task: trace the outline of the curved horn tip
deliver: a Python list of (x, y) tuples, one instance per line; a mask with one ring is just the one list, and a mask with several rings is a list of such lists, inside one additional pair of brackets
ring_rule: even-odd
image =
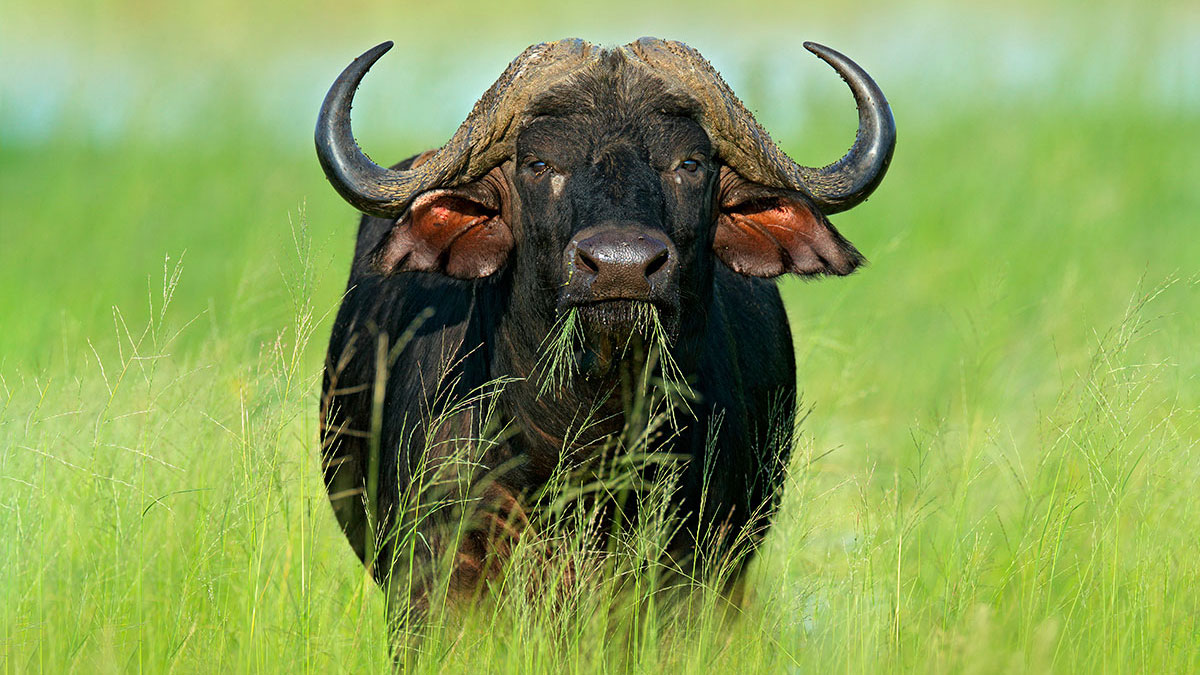
[(824, 61), (833, 65), (835, 60), (846, 61), (850, 61), (850, 59), (840, 52), (824, 45), (810, 41), (804, 41), (803, 47)]
[(809, 41), (804, 41), (802, 44), (804, 48), (814, 53), (818, 53), (822, 50), (827, 49), (827, 48), (820, 44), (815, 42)]
[(394, 46), (394, 41), (388, 40), (373, 47), (364, 52), (354, 59), (348, 67), (344, 69), (340, 78), (338, 79), (342, 79), (350, 73), (358, 71), (363, 75), (385, 54)]
[(391, 50), (394, 45), (394, 41), (388, 40), (373, 47), (365, 52), (355, 59), (356, 62), (361, 61), (366, 61), (366, 68), (370, 68), (374, 63), (386, 53)]
[(859, 126), (854, 145), (839, 161), (820, 169), (803, 169), (813, 180), (826, 185), (813, 194), (822, 212), (828, 215), (846, 210), (864, 201), (880, 183), (890, 164), (896, 141), (895, 121), (885, 95), (872, 78), (858, 64), (838, 51), (814, 42), (804, 42), (803, 46), (833, 68), (852, 90), (858, 108)]
[(377, 52), (379, 56), (387, 52), (394, 46), (394, 42), (391, 40), (386, 40), (367, 51), (364, 55), (376, 53)]
[(318, 115), (315, 130), (315, 143), (319, 161), (329, 181), (343, 198), (360, 211), (382, 217), (392, 217), (397, 210), (394, 199), (382, 185), (395, 179), (395, 173), (377, 165), (365, 155), (354, 140), (349, 113), (355, 92), (365, 75), (379, 58), (393, 47), (393, 41), (385, 41), (368, 50), (353, 60), (339, 75), (325, 96)]

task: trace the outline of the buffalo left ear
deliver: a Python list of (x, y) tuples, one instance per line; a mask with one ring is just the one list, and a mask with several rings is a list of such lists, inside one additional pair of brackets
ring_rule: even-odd
[(733, 187), (723, 174), (723, 188), (714, 243), (714, 252), (731, 269), (745, 275), (770, 278), (789, 273), (805, 276), (828, 275), (848, 275), (864, 262), (864, 258), (804, 196), (797, 192), (768, 188), (738, 179)]
[(460, 279), (471, 279), (489, 276), (502, 266), (513, 246), (512, 232), (501, 216), (499, 197), (480, 182), (459, 188), (433, 190), (420, 194), (392, 228), (372, 255), (372, 265), (380, 274), (389, 275), (404, 271), (436, 272)]

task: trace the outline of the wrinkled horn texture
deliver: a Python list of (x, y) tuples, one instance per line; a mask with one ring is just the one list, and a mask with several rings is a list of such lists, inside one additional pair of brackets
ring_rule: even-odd
[(355, 90), (368, 69), (391, 45), (385, 43), (360, 56), (340, 76), (325, 99), (317, 125), (316, 140), (319, 158), (329, 180), (344, 198), (361, 211), (383, 217), (399, 217), (417, 195), (430, 189), (461, 185), (482, 176), (512, 154), (516, 134), (519, 130), (518, 117), (536, 95), (555, 82), (598, 58), (599, 48), (576, 38), (531, 46), (515, 59), (481, 98), (450, 140), (418, 168), (405, 171), (386, 169), (372, 162), (357, 146), (350, 129), (349, 112)]
[[(534, 45), (518, 56), (480, 99), (449, 142), (418, 167), (405, 171), (382, 168), (364, 155), (353, 139), (349, 114), (354, 92), (370, 66), (392, 46), (385, 42), (362, 55), (346, 68), (327, 94), (317, 125), (316, 139), (319, 158), (331, 183), (347, 201), (363, 212), (382, 217), (399, 217), (417, 195), (431, 189), (457, 186), (475, 180), (512, 156), (524, 113), (538, 95), (582, 69), (598, 64), (607, 50), (576, 38)], [(844, 211), (865, 200), (880, 183), (890, 163), (895, 144), (895, 127), (889, 105), (876, 84), (860, 67), (837, 51), (809, 42), (804, 46), (832, 66), (850, 86), (858, 105), (859, 125), (855, 143), (841, 159), (821, 169), (799, 165), (779, 149), (703, 55), (683, 43), (644, 37), (619, 49), (629, 63), (700, 103), (700, 123), (708, 133), (721, 160), (751, 182), (805, 193), (825, 215)]]
[(800, 191), (810, 197), (818, 208), (827, 214), (844, 211), (865, 200), (883, 178), (891, 159), (895, 143), (895, 125), (887, 102), (879, 88), (861, 68), (836, 51), (813, 43), (804, 46), (834, 67), (852, 89), (859, 109), (859, 127), (854, 145), (840, 160), (826, 167), (817, 169), (799, 165), (781, 151), (707, 60), (697, 51), (683, 43), (652, 38), (643, 38), (622, 48), (631, 62), (641, 65), (650, 73), (677, 87), (700, 103), (704, 119), (700, 120), (723, 161), (745, 178), (764, 185)]

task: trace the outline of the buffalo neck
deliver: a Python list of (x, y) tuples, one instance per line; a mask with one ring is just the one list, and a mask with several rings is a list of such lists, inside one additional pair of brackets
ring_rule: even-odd
[(638, 408), (636, 398), (659, 369), (653, 360), (647, 373), (645, 344), (639, 336), (631, 336), (618, 358), (599, 366), (591, 347), (582, 343), (573, 345), (567, 353), (559, 355), (558, 371), (549, 366), (548, 344), (562, 327), (563, 314), (552, 307), (541, 307), (518, 300), (504, 303), (480, 302), (479, 309), (484, 312), (504, 306), (505, 310), (480, 319), (492, 329), (489, 342), (490, 376), (508, 380), (497, 406), (510, 426), (509, 443), (512, 452), (525, 458), (523, 475), (537, 482), (546, 481), (563, 461), (583, 461), (607, 439), (628, 431), (631, 409)]

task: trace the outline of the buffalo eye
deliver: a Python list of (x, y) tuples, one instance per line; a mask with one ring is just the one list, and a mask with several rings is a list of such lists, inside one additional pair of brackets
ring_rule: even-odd
[(682, 161), (678, 167), (690, 173), (694, 173), (700, 169), (700, 163), (696, 160), (692, 159), (688, 159)]
[(532, 160), (527, 163), (527, 168), (536, 176), (541, 176), (549, 170), (549, 166), (545, 161), (539, 160)]

